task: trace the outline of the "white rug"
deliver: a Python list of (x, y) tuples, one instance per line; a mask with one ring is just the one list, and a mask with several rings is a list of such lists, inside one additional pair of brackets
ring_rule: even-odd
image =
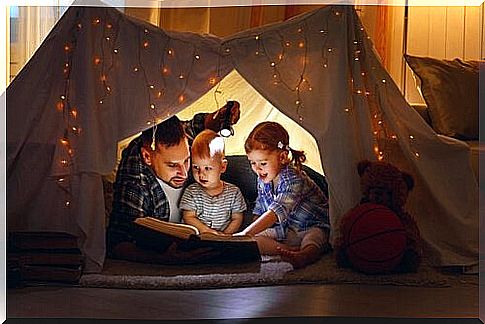
[(319, 261), (305, 268), (294, 270), (290, 264), (277, 258), (264, 258), (261, 263), (252, 263), (228, 265), (195, 265), (173, 266), (136, 263), (118, 260), (106, 260), (103, 272), (99, 274), (86, 274), (81, 277), (80, 286), (87, 287), (119, 288), (140, 289), (193, 289), (226, 288), (313, 283), (314, 284), (356, 284), (434, 287), (446, 287), (468, 285), (478, 286), (478, 275), (455, 275), (442, 273), (428, 265), (423, 265), (417, 273), (385, 275), (366, 275), (347, 269), (341, 269), (337, 267), (333, 256), (327, 254)]

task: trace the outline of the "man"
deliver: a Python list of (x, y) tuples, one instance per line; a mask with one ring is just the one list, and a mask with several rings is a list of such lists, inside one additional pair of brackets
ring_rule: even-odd
[[(199, 132), (206, 128), (218, 131), (225, 116), (227, 105), (212, 114), (196, 114), (192, 121), (180, 121), (175, 115), (154, 128), (150, 128), (133, 140), (123, 152), (121, 161), (118, 169), (114, 186), (113, 210), (111, 215), (107, 233), (108, 243), (108, 254), (113, 257), (140, 262), (167, 263), (185, 263), (201, 261), (212, 256), (214, 252), (207, 250), (181, 251), (175, 242), (170, 245), (156, 248), (146, 246), (143, 237), (136, 236), (136, 228), (133, 222), (136, 218), (148, 216), (171, 222), (181, 222), (181, 213), (178, 207), (178, 201), (188, 181), (190, 173), (190, 158), (189, 141)], [(237, 123), (239, 116), (239, 106), (237, 102), (231, 109), (231, 124)]]

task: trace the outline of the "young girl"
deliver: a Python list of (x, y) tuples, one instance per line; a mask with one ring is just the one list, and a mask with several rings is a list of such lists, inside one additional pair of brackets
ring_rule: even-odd
[(304, 152), (289, 148), (289, 136), (287, 132), (280, 124), (273, 122), (263, 122), (256, 126), (249, 135), (245, 143), (245, 150), (253, 170), (258, 176), (258, 196), (253, 213), (257, 218), (254, 222), (241, 232), (235, 235), (255, 235), (261, 254), (273, 255), (280, 254), (283, 260), (290, 262), (296, 269), (317, 261), (328, 246), (329, 222), (327, 198), (317, 185), (300, 169), (305, 159)]

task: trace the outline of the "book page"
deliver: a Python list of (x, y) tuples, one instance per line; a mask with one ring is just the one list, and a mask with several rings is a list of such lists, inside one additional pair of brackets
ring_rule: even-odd
[(164, 233), (184, 239), (188, 239), (192, 235), (198, 235), (199, 233), (198, 229), (193, 226), (187, 224), (173, 223), (168, 222), (164, 221), (151, 217), (144, 217), (142, 218), (137, 218), (134, 222), (140, 225), (154, 230), (159, 232)]
[(206, 232), (202, 233), (198, 236), (202, 239), (201, 240), (222, 241), (240, 241), (245, 242), (250, 241), (254, 241), (254, 239), (250, 236), (238, 236), (226, 235), (228, 236), (223, 235), (219, 235)]

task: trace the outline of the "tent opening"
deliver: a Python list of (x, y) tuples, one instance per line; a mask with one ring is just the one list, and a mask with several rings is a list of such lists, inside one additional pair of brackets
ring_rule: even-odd
[[(290, 134), (290, 147), (304, 151), (306, 155), (306, 160), (305, 164), (322, 175), (324, 174), (320, 154), (316, 140), (311, 134), (300, 125), (281, 112), (269, 102), (260, 94), (235, 70), (233, 70), (213, 88), (193, 103), (176, 115), (182, 120), (190, 120), (196, 113), (205, 112), (212, 112), (223, 106), (228, 100), (237, 100), (241, 105), (241, 114), (240, 119), (234, 127), (234, 135), (225, 139), (226, 151), (226, 155), (245, 155), (244, 146), (244, 142), (252, 129), (259, 123), (263, 121), (272, 121), (280, 123)], [(118, 143), (117, 158), (117, 166), (121, 158), (121, 153), (124, 148), (127, 147), (131, 140), (141, 133), (138, 133), (122, 140)], [(113, 182), (116, 173), (116, 168), (110, 178)]]

